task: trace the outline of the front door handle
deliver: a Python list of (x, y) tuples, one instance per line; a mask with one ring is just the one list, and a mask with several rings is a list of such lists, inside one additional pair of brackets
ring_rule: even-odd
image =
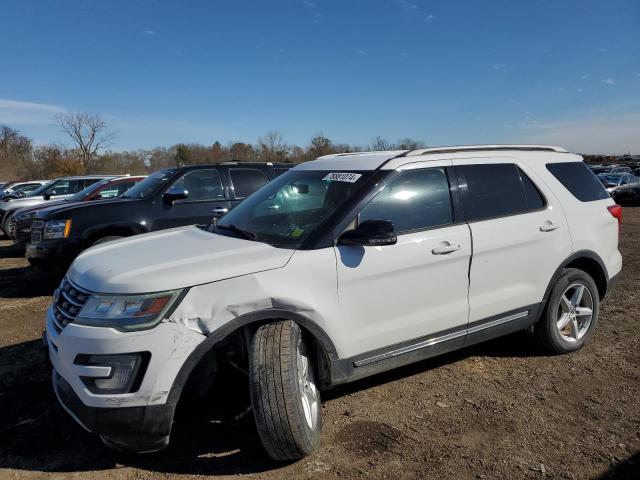
[(558, 224), (556, 224), (549, 221), (548, 221), (539, 227), (539, 228), (541, 232), (549, 232), (557, 229), (561, 226)]
[(450, 244), (446, 241), (445, 243), (439, 246), (434, 248), (431, 250), (432, 254), (437, 255), (442, 255), (449, 254), (461, 249), (462, 248), (460, 244)]

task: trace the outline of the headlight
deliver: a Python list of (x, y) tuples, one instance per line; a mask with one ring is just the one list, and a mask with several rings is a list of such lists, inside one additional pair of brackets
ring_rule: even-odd
[(67, 238), (69, 235), (71, 228), (72, 220), (51, 220), (46, 222), (45, 223), (44, 228), (43, 239), (46, 240), (52, 239)]
[(101, 327), (110, 327), (125, 331), (149, 329), (157, 325), (164, 317), (167, 312), (177, 300), (183, 290), (176, 290), (151, 294), (137, 295), (114, 295), (92, 294), (88, 299), (76, 318), (75, 323), (85, 325)]

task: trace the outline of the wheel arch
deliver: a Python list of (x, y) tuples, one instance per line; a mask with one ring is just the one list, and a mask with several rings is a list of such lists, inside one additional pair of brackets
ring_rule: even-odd
[(137, 224), (122, 224), (120, 225), (116, 224), (114, 225), (105, 225), (94, 227), (89, 230), (85, 231), (83, 235), (86, 249), (98, 240), (106, 236), (119, 236), (126, 237), (143, 233), (146, 231)]
[(247, 313), (237, 317), (213, 332), (201, 343), (195, 349), (183, 364), (174, 381), (167, 398), (167, 403), (177, 404), (181, 396), (183, 389), (189, 380), (192, 374), (201, 361), (215, 348), (217, 344), (232, 334), (245, 327), (252, 327), (256, 328), (264, 324), (281, 320), (290, 320), (299, 325), (306, 337), (312, 339), (316, 348), (321, 352), (323, 359), (317, 358), (316, 362), (323, 362), (323, 366), (326, 370), (327, 382), (330, 376), (329, 370), (333, 361), (338, 359), (337, 351), (333, 342), (326, 332), (315, 322), (302, 314), (288, 310), (271, 308)]
[(594, 280), (598, 289), (599, 296), (601, 300), (606, 296), (608, 289), (609, 276), (603, 260), (597, 253), (589, 250), (581, 250), (575, 252), (564, 260), (555, 272), (547, 287), (543, 300), (543, 305), (546, 303), (557, 280), (561, 275), (563, 270), (567, 268), (577, 268), (589, 274)]

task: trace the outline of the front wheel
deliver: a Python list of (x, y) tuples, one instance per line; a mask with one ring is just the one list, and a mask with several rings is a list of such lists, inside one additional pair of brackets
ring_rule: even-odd
[(583, 271), (578, 269), (569, 268), (564, 270), (554, 286), (546, 306), (543, 316), (536, 326), (535, 331), (542, 345), (554, 353), (568, 353), (578, 350), (583, 347), (593, 334), (598, 321), (599, 309), (599, 295), (597, 287), (592, 277)]
[(319, 447), (321, 427), (321, 401), (312, 358), (299, 326), (291, 321), (281, 321), (261, 326), (254, 335), (251, 346), (249, 371), (251, 400), (257, 428), (262, 443), (268, 455), (275, 460), (293, 460), (302, 458), (314, 452)]

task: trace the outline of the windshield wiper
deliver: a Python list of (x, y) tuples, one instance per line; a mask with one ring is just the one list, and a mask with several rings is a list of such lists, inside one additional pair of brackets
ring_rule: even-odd
[(239, 234), (245, 238), (249, 240), (256, 240), (257, 236), (255, 233), (242, 229), (233, 224), (216, 224), (214, 228), (226, 229)]

